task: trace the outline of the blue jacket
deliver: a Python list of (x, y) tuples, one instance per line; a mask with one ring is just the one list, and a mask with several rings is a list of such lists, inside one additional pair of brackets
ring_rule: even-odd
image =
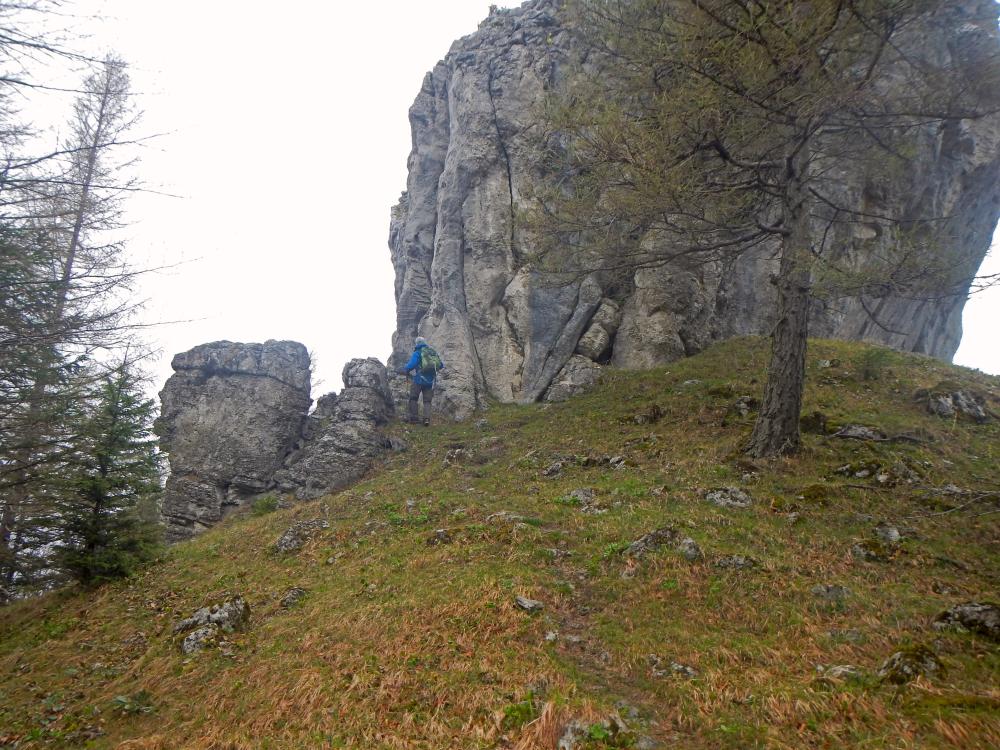
[[(425, 375), (421, 373), (419, 369), (421, 360), (421, 355), (420, 350), (427, 344), (418, 344), (408, 362), (400, 371), (408, 373), (413, 370), (413, 383), (424, 386), (433, 386), (436, 374)], [(443, 359), (440, 370), (444, 368)]]

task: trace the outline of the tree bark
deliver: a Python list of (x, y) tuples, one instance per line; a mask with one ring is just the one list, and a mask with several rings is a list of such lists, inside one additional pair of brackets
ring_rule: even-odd
[(774, 280), (778, 293), (777, 306), (778, 318), (771, 335), (771, 356), (763, 401), (746, 452), (754, 457), (769, 457), (794, 453), (800, 448), (800, 429), (799, 424), (805, 376), (805, 362), (811, 294), (811, 248), (808, 199), (805, 184), (808, 174), (808, 149), (806, 144), (788, 160), (788, 173), (785, 194), (785, 225), (789, 231), (782, 239), (782, 249), (778, 275)]

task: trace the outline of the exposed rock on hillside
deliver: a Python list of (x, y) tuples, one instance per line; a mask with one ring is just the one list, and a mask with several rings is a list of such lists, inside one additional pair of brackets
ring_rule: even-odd
[(321, 399), (319, 407), (309, 419), (307, 435), (301, 446), (286, 459), (284, 468), (275, 475), (277, 486), (283, 492), (294, 492), (299, 499), (311, 499), (344, 487), (360, 479), (373, 461), (390, 447), (388, 439), (379, 428), (387, 423), (393, 411), (385, 367), (377, 359), (352, 359), (343, 369), (343, 380), (345, 387), (337, 397), (329, 395)]
[(171, 473), (166, 486), (162, 511), (169, 540), (181, 539), (220, 521), (226, 512), (267, 489), (273, 475), (301, 434), (303, 421), (310, 405), (310, 359), (305, 347), (295, 341), (269, 341), (263, 344), (209, 343), (175, 356), (171, 364), (175, 371), (160, 394), (162, 413), (155, 426), (162, 447), (169, 455)]
[(312, 498), (343, 487), (359, 478), (390, 444), (380, 430), (392, 413), (385, 368), (375, 359), (353, 360), (344, 367), (344, 391), (320, 397), (316, 410), (307, 417), (310, 404), (310, 359), (304, 346), (296, 342), (269, 341), (263, 344), (210, 343), (175, 356), (172, 365), (175, 371), (160, 394), (162, 410), (155, 428), (169, 457), (171, 473), (166, 486), (162, 511), (168, 540), (175, 541), (196, 534), (221, 520), (227, 512), (270, 490), (293, 493), (300, 499)]
[[(476, 32), (456, 42), (443, 60), (428, 74), (410, 112), (412, 142), (406, 191), (392, 213), (389, 244), (396, 274), (397, 324), (390, 364), (399, 366), (410, 352), (414, 335), (426, 335), (447, 361), (435, 405), (460, 417), (490, 400), (525, 401), (563, 397), (568, 386), (590, 375), (576, 357), (631, 368), (655, 366), (702, 350), (708, 343), (732, 336), (767, 332), (770, 328), (772, 259), (748, 255), (730, 265), (709, 264), (690, 271), (651, 267), (614, 281), (593, 276), (556, 288), (530, 269), (525, 260), (533, 245), (514, 221), (541, 172), (535, 106), (561, 79), (578, 56), (574, 38), (561, 19), (558, 0), (532, 0), (518, 9), (493, 11)], [(953, 217), (955, 245), (942, 249), (959, 273), (972, 274), (986, 253), (1000, 208), (1000, 119), (993, 117), (926, 127), (915, 139), (916, 155), (890, 179), (871, 175), (864, 165), (844, 165), (839, 203), (868, 215)], [(865, 301), (877, 324), (858, 300), (844, 300), (815, 313), (812, 335), (864, 339), (948, 359), (959, 345), (963, 299), (950, 295), (926, 302), (889, 296)], [(929, 59), (997, 54), (996, 10), (980, 0), (959, 0), (908, 32), (907, 43)], [(876, 226), (847, 221), (835, 230), (840, 263), (866, 269), (892, 240)]]

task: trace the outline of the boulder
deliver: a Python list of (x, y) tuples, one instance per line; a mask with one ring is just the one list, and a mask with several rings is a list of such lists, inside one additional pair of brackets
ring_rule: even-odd
[(573, 355), (566, 363), (554, 378), (546, 391), (543, 400), (547, 402), (561, 402), (587, 391), (597, 382), (604, 368), (586, 357), (579, 355)]
[(175, 372), (167, 381), (160, 394), (161, 414), (154, 425), (163, 450), (168, 454), (171, 472), (165, 488), (162, 510), (168, 540), (175, 541), (196, 534), (221, 520), (229, 511), (244, 504), (267, 489), (274, 474), (299, 438), (310, 403), (310, 358), (303, 344), (289, 341), (268, 341), (263, 344), (241, 344), (224, 341), (205, 344), (175, 356), (171, 364)]
[(173, 630), (177, 633), (199, 626), (215, 624), (227, 632), (242, 629), (250, 616), (250, 607), (242, 596), (236, 596), (219, 604), (207, 606), (199, 609), (190, 617), (176, 623)]

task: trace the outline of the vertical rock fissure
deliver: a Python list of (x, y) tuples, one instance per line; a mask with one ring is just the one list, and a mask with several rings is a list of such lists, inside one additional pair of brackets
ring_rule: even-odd
[(516, 268), (519, 264), (519, 257), (516, 249), (515, 234), (515, 212), (512, 169), (510, 155), (500, 125), (493, 87), (496, 75), (495, 70), (495, 60), (489, 63), (487, 91), (491, 106), (493, 122), (500, 150), (503, 157), (506, 172), (509, 197), (509, 248), (512, 260)]

